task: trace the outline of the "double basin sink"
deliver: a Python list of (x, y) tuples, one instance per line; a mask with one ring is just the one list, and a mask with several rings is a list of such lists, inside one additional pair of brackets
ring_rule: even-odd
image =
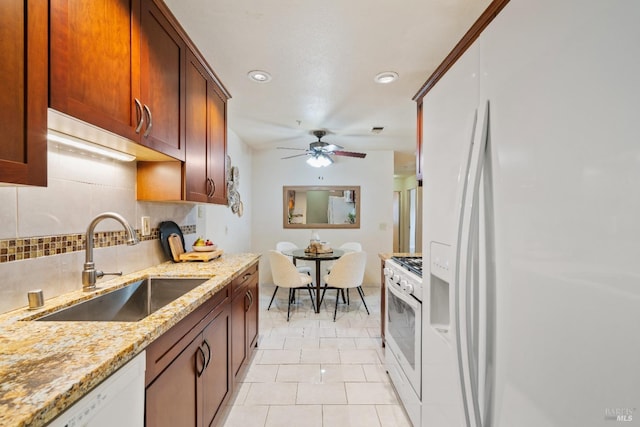
[(116, 290), (76, 304), (34, 320), (41, 321), (108, 321), (133, 322), (141, 320), (195, 288), (207, 280), (202, 278), (147, 278), (135, 282)]

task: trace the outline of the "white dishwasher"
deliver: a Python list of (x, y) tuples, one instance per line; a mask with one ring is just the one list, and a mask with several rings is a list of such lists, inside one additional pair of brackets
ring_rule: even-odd
[(50, 423), (48, 427), (82, 427), (86, 426), (95, 427), (144, 427), (145, 393), (145, 386), (144, 382), (146, 362), (145, 352), (143, 351), (133, 359), (101, 383)]

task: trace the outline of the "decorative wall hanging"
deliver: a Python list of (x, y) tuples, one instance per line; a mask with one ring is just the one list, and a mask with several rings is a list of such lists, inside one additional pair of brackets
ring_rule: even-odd
[(237, 166), (231, 166), (231, 159), (229, 155), (226, 156), (227, 189), (228, 205), (231, 209), (233, 213), (237, 214), (240, 218), (243, 214), (243, 204), (239, 192), (239, 171)]

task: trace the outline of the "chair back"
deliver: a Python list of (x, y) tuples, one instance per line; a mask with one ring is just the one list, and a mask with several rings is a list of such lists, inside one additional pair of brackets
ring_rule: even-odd
[(358, 242), (346, 242), (339, 247), (339, 249), (343, 250), (346, 252), (361, 252), (362, 250), (362, 245)]
[(290, 288), (293, 287), (298, 287), (301, 285), (300, 274), (289, 258), (276, 250), (269, 250), (269, 258), (274, 284), (277, 286)]
[(286, 241), (281, 241), (276, 243), (276, 249), (278, 252), (291, 251), (299, 248), (294, 244), (294, 243)]
[(344, 288), (351, 288), (361, 286), (363, 281), (366, 264), (366, 253), (361, 251), (359, 252), (348, 252), (346, 253), (336, 261), (332, 267), (330, 274), (326, 276), (326, 281), (329, 286)]

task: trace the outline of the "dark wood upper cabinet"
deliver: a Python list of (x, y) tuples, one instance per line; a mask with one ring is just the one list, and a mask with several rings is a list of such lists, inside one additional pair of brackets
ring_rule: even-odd
[(185, 98), (185, 71), (186, 43), (152, 0), (142, 0), (140, 58), (140, 71), (139, 75), (141, 88), (140, 101), (145, 122), (141, 131), (141, 144), (157, 150), (180, 160), (184, 160), (185, 154), (184, 142)]
[(0, 77), (0, 121), (2, 125), (0, 136), (0, 182), (16, 184), (47, 186), (47, 64), (48, 16), (47, 3), (39, 0), (3, 0), (0, 4), (0, 26), (2, 33), (0, 40)]
[(218, 86), (214, 85), (213, 90), (208, 92), (209, 102), (209, 154), (208, 177), (211, 183), (211, 191), (209, 199), (209, 203), (227, 204), (226, 167), (226, 104), (227, 99)]
[(135, 98), (140, 98), (139, 60), (140, 50), (139, 22), (140, 0), (93, 0), (89, 2), (70, 0), (50, 0), (50, 106), (54, 109), (132, 140), (139, 142), (140, 134), (136, 132), (137, 124), (142, 116), (142, 106), (136, 107)]
[(180, 160), (184, 160), (184, 132), (182, 124), (184, 119), (184, 73), (186, 44), (164, 14), (152, 0), (94, 0), (90, 2), (69, 0), (51, 0), (50, 39), (50, 106), (59, 111), (117, 134)]
[[(138, 162), (137, 187), (137, 200), (172, 201), (185, 201), (222, 204), (227, 204), (226, 167), (226, 102), (228, 97), (202, 59), (189, 49), (186, 56), (185, 83), (185, 118), (184, 122), (185, 138), (185, 161), (183, 165), (173, 162)], [(175, 183), (183, 183), (176, 187)]]
[(206, 70), (193, 54), (189, 53), (187, 57), (186, 84), (186, 108), (187, 114), (186, 125), (186, 153), (185, 176), (186, 200), (198, 202), (208, 202), (210, 187), (208, 179), (209, 151), (208, 116), (208, 91), (212, 90)]

